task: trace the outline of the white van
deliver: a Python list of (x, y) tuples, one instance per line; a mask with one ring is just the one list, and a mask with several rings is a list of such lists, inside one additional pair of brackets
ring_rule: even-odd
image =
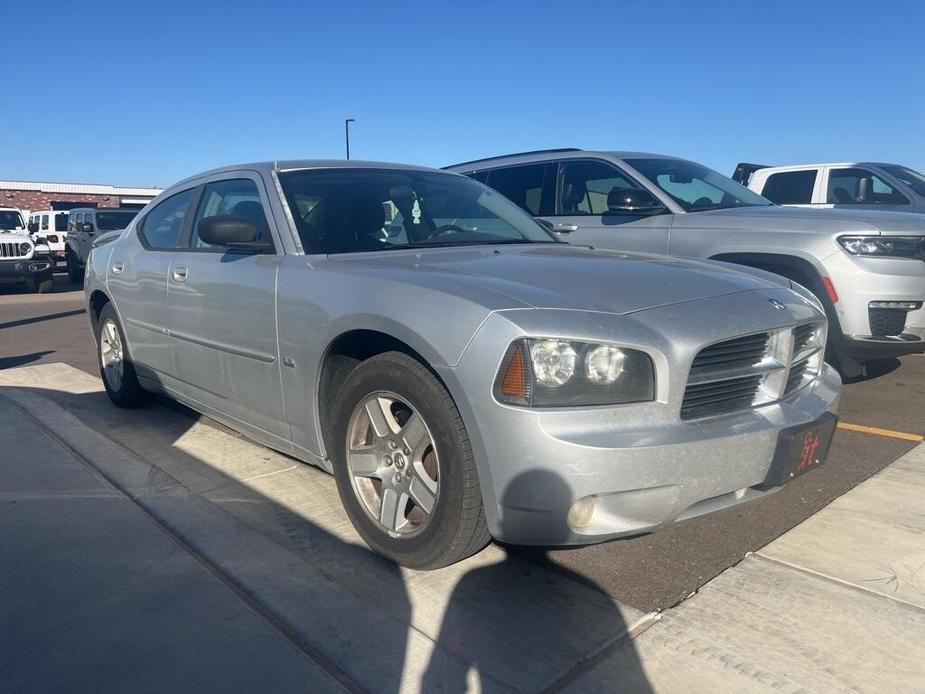
[(66, 267), (65, 241), (67, 237), (68, 217), (68, 211), (43, 210), (29, 213), (28, 231), (33, 239), (44, 238), (55, 261), (55, 267)]

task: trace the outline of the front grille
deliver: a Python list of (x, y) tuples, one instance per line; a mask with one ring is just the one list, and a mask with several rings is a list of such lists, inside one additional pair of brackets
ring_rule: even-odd
[(751, 365), (761, 360), (766, 353), (769, 337), (768, 333), (760, 333), (718, 343), (703, 349), (697, 356), (692, 365), (692, 370), (721, 368)]
[(793, 350), (794, 354), (797, 354), (807, 347), (814, 334), (816, 327), (812, 324), (805, 324), (796, 327), (793, 332), (794, 340), (794, 346)]
[(786, 396), (799, 389), (808, 370), (810, 359), (806, 358), (796, 363), (792, 366), (787, 378), (784, 391), (784, 395)]
[(759, 374), (720, 381), (691, 385), (686, 388), (681, 409), (681, 419), (690, 419), (704, 417), (751, 407), (761, 383), (762, 375)]
[(26, 257), (19, 251), (20, 242), (0, 241), (0, 258), (6, 258), (13, 259)]
[(902, 334), (905, 328), (906, 316), (907, 312), (905, 309), (883, 308), (868, 308), (871, 336), (894, 336)]
[(825, 324), (818, 322), (730, 339), (706, 347), (697, 354), (692, 363), (679, 414), (684, 421), (744, 410), (777, 401), (811, 383), (821, 368), (825, 337)]

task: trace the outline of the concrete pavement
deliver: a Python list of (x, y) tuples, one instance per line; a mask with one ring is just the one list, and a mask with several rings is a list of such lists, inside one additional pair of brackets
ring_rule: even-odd
[(261, 689), (314, 691), (333, 686), (374, 691), (534, 691), (563, 688), (577, 692), (925, 691), (925, 546), (925, 447), (921, 446), (795, 528), (708, 583), (694, 596), (658, 615), (615, 603), (581, 577), (544, 569), (493, 546), (454, 567), (426, 573), (401, 570), (367, 551), (344, 516), (331, 477), (223, 429), (159, 405), (129, 412), (110, 406), (97, 379), (68, 366), (52, 364), (0, 371), (0, 433), (8, 443), (0, 451), (0, 553), (0, 573), (5, 589), (0, 597), (4, 635), (0, 639), (0, 690), (47, 691), (64, 688), (113, 690), (150, 684), (150, 690), (211, 688), (211, 672), (231, 691)]

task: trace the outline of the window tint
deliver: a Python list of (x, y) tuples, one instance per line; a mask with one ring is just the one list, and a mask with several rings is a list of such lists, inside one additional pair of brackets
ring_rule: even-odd
[(765, 206), (771, 204), (768, 200), (758, 195), (744, 186), (714, 171), (694, 162), (666, 157), (635, 159), (626, 160), (628, 164), (667, 194), (687, 212), (694, 212), (751, 206)]
[(555, 165), (551, 163), (525, 165), (492, 170), (488, 172), (487, 184), (532, 215), (553, 214), (552, 195)]
[(813, 170), (775, 173), (769, 176), (762, 191), (762, 196), (779, 205), (796, 204), (808, 204), (812, 202), (812, 197), (817, 171)]
[(364, 169), (292, 170), (281, 174), (280, 181), (304, 247), (308, 253), (342, 253), (392, 250), (397, 248), (523, 243), (557, 243), (533, 218), (500, 194), (464, 177), (445, 174), (410, 170)]
[(642, 187), (613, 166), (603, 162), (591, 161), (578, 161), (576, 162), (562, 162), (561, 167), (561, 180), (559, 210), (559, 215), (601, 215), (608, 212), (608, 196), (613, 190), (637, 189)]
[[(99, 211), (95, 213), (95, 220), (96, 228), (100, 231), (112, 231), (125, 229), (137, 215), (137, 211), (130, 210), (126, 211)], [(94, 213), (87, 213), (89, 222), (92, 218)]]
[(827, 193), (827, 202), (834, 204), (909, 204), (905, 196), (869, 170), (858, 168), (830, 169)]
[(55, 222), (54, 226), (55, 230), (60, 232), (67, 231), (68, 227), (68, 214), (66, 213), (60, 212), (55, 214)]
[(925, 197), (925, 175), (918, 172), (907, 167), (899, 165), (881, 164), (880, 168), (892, 175), (911, 188), (916, 193)]
[(221, 216), (244, 217), (257, 225), (258, 239), (264, 239), (270, 237), (267, 221), (256, 184), (252, 179), (233, 179), (211, 183), (206, 185), (192, 232), (191, 248), (215, 248), (198, 237), (198, 223), (206, 218)]
[(155, 206), (147, 215), (142, 223), (141, 236), (150, 248), (161, 249), (172, 249), (177, 246), (183, 223), (184, 217), (193, 197), (194, 189), (188, 189), (172, 196)]
[(41, 217), (41, 230), (46, 231), (49, 227), (49, 215), (43, 214)]

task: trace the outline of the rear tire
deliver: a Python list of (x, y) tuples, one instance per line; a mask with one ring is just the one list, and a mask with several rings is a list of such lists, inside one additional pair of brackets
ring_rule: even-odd
[(79, 267), (69, 247), (66, 251), (66, 262), (68, 278), (71, 283), (78, 283), (83, 281), (84, 274), (84, 270)]
[(118, 406), (126, 408), (134, 408), (149, 402), (150, 394), (141, 387), (127, 349), (127, 344), (122, 328), (112, 304), (107, 303), (100, 312), (96, 327), (98, 364), (105, 389), (111, 401)]
[(465, 427), (452, 398), (433, 373), (416, 360), (403, 353), (389, 352), (367, 359), (350, 372), (338, 394), (334, 408), (329, 451), (341, 500), (353, 525), (370, 548), (404, 566), (416, 569), (436, 569), (459, 561), (481, 550), (489, 541), (475, 461)]

